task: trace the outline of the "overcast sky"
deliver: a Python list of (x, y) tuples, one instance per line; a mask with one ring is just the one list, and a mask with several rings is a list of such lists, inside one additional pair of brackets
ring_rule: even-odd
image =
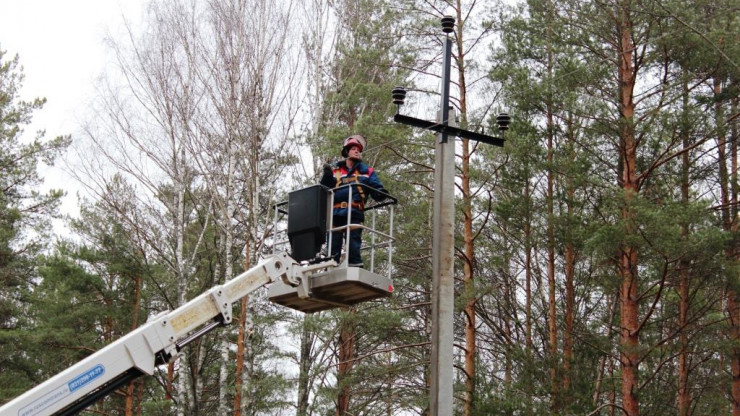
[[(37, 129), (45, 129), (48, 138), (75, 133), (80, 119), (86, 112), (88, 103), (94, 92), (93, 85), (95, 80), (104, 70), (107, 58), (103, 40), (107, 33), (120, 33), (124, 15), (129, 20), (138, 20), (146, 0), (0, 0), (0, 50), (6, 51), (6, 60), (18, 54), (25, 78), (21, 96), (25, 101), (44, 96), (48, 101), (43, 109), (34, 113), (33, 123), (24, 134), (32, 136)], [(56, 169), (43, 172), (48, 185), (55, 188), (67, 188), (70, 179)], [(70, 198), (65, 203), (65, 211), (75, 211), (76, 199)]]

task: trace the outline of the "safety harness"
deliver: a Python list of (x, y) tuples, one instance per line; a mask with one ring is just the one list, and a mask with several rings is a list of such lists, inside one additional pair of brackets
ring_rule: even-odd
[[(353, 174), (349, 176), (349, 171), (347, 172), (348, 176), (342, 177), (343, 169), (342, 168), (334, 170), (336, 182), (335, 189), (341, 186), (354, 183), (359, 183), (359, 178), (361, 175), (355, 167)], [(365, 193), (362, 186), (357, 186), (356, 189), (360, 196), (360, 201), (352, 201), (352, 208), (364, 210)], [(336, 208), (347, 208), (349, 204), (346, 202), (335, 203), (333, 207)], [(367, 176), (366, 174), (361, 176)]]

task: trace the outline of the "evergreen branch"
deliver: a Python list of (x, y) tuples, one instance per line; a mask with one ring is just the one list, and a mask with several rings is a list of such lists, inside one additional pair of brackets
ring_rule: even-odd
[(626, 409), (619, 405), (614, 403), (605, 403), (597, 408), (586, 416), (593, 416), (599, 414), (601, 410), (607, 407), (613, 407), (618, 409), (622, 411), (625, 415), (629, 416), (629, 414)]
[(696, 141), (695, 143), (672, 154), (668, 154), (671, 148), (669, 145), (655, 160), (650, 166), (636, 177), (639, 188), (645, 180), (657, 169), (663, 165), (687, 152), (691, 151), (710, 140), (710, 136), (706, 136), (704, 139)]
[(735, 68), (735, 69), (740, 70), (740, 66), (737, 64), (728, 56), (713, 42), (703, 33), (676, 15), (660, 2), (659, 1), (659, 5), (668, 15), (697, 35), (709, 44), (724, 60)]
[(418, 307), (427, 306), (431, 305), (431, 302), (429, 301), (427, 302), (421, 302), (408, 305), (396, 308), (394, 309), (397, 310), (401, 310), (410, 309)]
[(409, 348), (420, 347), (424, 346), (431, 345), (431, 342), (427, 341), (427, 342), (418, 343), (414, 344), (407, 344), (399, 346), (389, 348), (381, 350), (377, 350), (367, 354), (353, 358), (349, 360), (338, 362), (332, 366), (337, 366), (341, 365), (350, 364), (375, 355), (383, 353), (392, 352), (396, 350)]
[(481, 225), (478, 230), (473, 237), (473, 240), (476, 240), (486, 227), (492, 215), (491, 214), (493, 210), (492, 205), (492, 197), (490, 194), (490, 190), (489, 192), (488, 209), (486, 210), (486, 214), (482, 224)]

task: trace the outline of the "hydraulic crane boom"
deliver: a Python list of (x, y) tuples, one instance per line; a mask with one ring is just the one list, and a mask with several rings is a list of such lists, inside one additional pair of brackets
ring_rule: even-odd
[[(262, 261), (254, 267), (222, 285), (216, 286), (175, 310), (163, 312), (135, 330), (25, 393), (0, 408), (0, 416), (22, 416), (67, 415), (75, 414), (100, 398), (141, 375), (153, 375), (156, 366), (170, 361), (182, 347), (197, 339), (216, 327), (232, 321), (231, 305), (235, 302), (254, 291), (277, 280), (299, 289), (303, 296), (309, 296), (303, 289), (309, 274), (318, 269), (322, 265), (301, 266), (285, 253), (279, 253)], [(322, 267), (336, 264), (332, 261)]]
[[(393, 289), (391, 260), (393, 235), (393, 207), (398, 199), (384, 193), (383, 202), (364, 207), (364, 212), (372, 211), (372, 227), (353, 225), (367, 230), (372, 236), (370, 246), (370, 266), (368, 270), (349, 266), (346, 261), (338, 267), (337, 262), (318, 255), (326, 233), (343, 232), (349, 233), (350, 227), (331, 227), (333, 194), (317, 184), (311, 187), (291, 193), (289, 199), (289, 212), (287, 233), (291, 247), (291, 256), (285, 253), (277, 253), (261, 261), (254, 267), (222, 285), (216, 286), (173, 311), (164, 311), (133, 331), (0, 407), (0, 416), (39, 416), (75, 414), (139, 376), (153, 375), (156, 367), (174, 360), (180, 350), (218, 326), (230, 323), (232, 319), (232, 304), (265, 285), (275, 283), (268, 294), (269, 301), (306, 313), (347, 306), (391, 296)], [(387, 251), (387, 277), (374, 273), (375, 248), (385, 247)], [(375, 214), (380, 207), (390, 207), (388, 233), (375, 229)], [(280, 210), (276, 205), (276, 222), (273, 228), (278, 231), (277, 215)]]

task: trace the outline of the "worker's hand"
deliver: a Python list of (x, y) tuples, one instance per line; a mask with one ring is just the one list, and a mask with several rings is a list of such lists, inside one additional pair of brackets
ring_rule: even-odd
[[(381, 202), (385, 200), (387, 197), (385, 193), (382, 193), (376, 192), (372, 194), (372, 198), (377, 202)], [(383, 192), (386, 192), (384, 189)]]
[(332, 166), (328, 163), (324, 163), (323, 166), (323, 174), (321, 179), (320, 182), (325, 186), (333, 187), (333, 171)]

